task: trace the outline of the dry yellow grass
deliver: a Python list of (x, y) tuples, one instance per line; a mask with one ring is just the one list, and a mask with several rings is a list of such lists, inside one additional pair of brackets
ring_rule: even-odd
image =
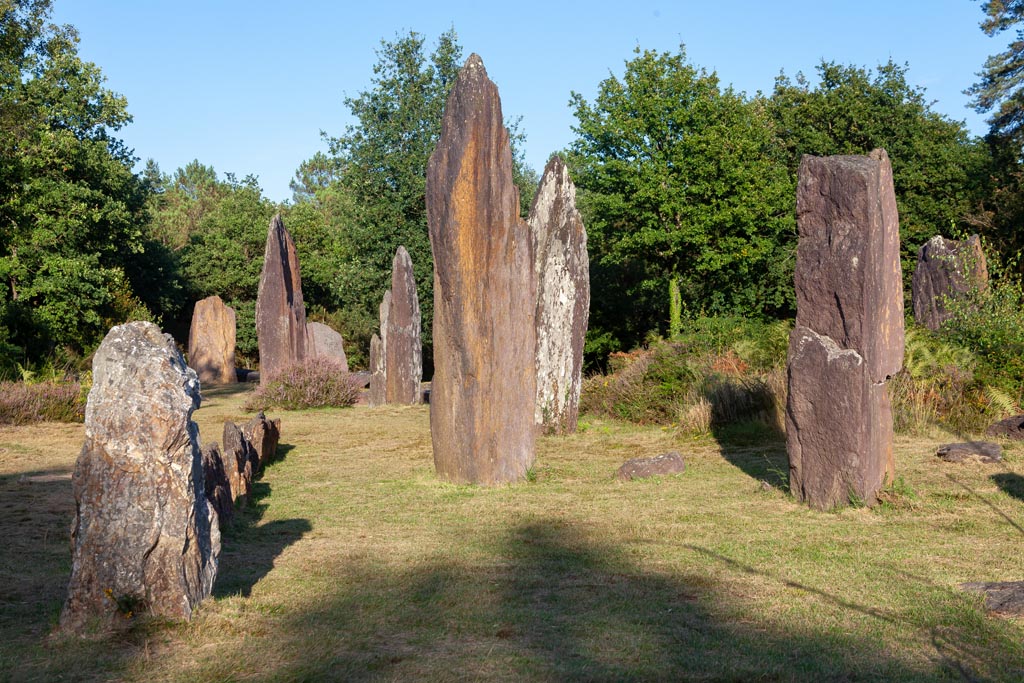
[[(584, 418), (580, 434), (540, 439), (532, 481), (511, 487), (483, 489), (442, 484), (433, 475), (427, 407), (356, 409), (271, 413), (283, 417), (283, 458), (269, 466), (257, 487), (257, 501), (226, 531), (215, 593), (190, 624), (138, 623), (125, 632), (99, 641), (51, 639), (71, 564), (66, 532), (73, 512), (69, 476), (82, 439), (81, 425), (43, 425), (0, 430), (0, 680), (253, 681), (348, 680), (1024, 680), (1024, 621), (986, 615), (979, 598), (957, 588), (964, 581), (1024, 580), (1024, 494), (1021, 447), (1009, 447), (1005, 467), (943, 464), (932, 455), (944, 436), (898, 440), (897, 461), (902, 483), (882, 507), (817, 514), (780, 491), (786, 469), (783, 445), (766, 430), (693, 438), (676, 431)], [(688, 461), (685, 475), (623, 484), (612, 477), (624, 459), (679, 449)], [(219, 438), (223, 419), (246, 419), (237, 391), (210, 392), (197, 417), (204, 440)]]

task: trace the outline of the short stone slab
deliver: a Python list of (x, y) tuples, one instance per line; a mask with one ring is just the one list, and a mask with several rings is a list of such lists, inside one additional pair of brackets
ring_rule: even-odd
[(961, 584), (961, 588), (970, 591), (985, 594), (985, 606), (989, 611), (1009, 615), (1024, 615), (1024, 580), (1015, 582), (978, 582)]
[(947, 444), (939, 447), (936, 452), (937, 456), (946, 462), (961, 463), (973, 458), (985, 463), (997, 463), (1002, 461), (1002, 448), (998, 443), (979, 441)]
[(652, 457), (631, 459), (625, 462), (619, 469), (617, 473), (617, 478), (624, 481), (681, 473), (685, 472), (685, 463), (680, 453), (673, 451)]
[(988, 436), (1003, 437), (1013, 440), (1024, 440), (1024, 415), (1017, 415), (1012, 417), (1002, 420), (988, 427), (985, 433)]

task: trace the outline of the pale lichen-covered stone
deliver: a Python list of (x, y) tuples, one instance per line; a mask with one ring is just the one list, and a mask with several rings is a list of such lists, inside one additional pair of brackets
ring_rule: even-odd
[(72, 480), (77, 513), (72, 527), (72, 567), (67, 599), (61, 615), (61, 629), (76, 633), (125, 623), (129, 611), (187, 620), (201, 600), (211, 594), (221, 542), (217, 515), (207, 501), (198, 429), (190, 417), (201, 401), (196, 373), (186, 366), (171, 337), (149, 322), (134, 322), (112, 328), (96, 351), (93, 362), (93, 384), (86, 407), (85, 440)]
[(387, 404), (387, 392), (386, 343), (389, 324), (392, 295), (391, 290), (387, 290), (379, 307), (379, 336), (375, 334), (371, 338), (369, 363), (371, 375), (368, 396), (368, 404), (373, 407)]
[(308, 346), (305, 308), (302, 294), (300, 270), (294, 243), (280, 216), (276, 215), (272, 220), (268, 232), (263, 269), (259, 283), (255, 315), (260, 359), (260, 381), (264, 383), (278, 373), (289, 366), (301, 363), (308, 357)]
[(347, 356), (344, 350), (344, 341), (341, 334), (327, 325), (319, 322), (308, 322), (307, 327), (307, 348), (309, 357), (328, 358), (336, 361), (344, 372), (348, 372)]
[(899, 229), (890, 162), (884, 150), (875, 150), (870, 156), (804, 157), (800, 164), (797, 200), (799, 238), (795, 276), (798, 318), (790, 339), (788, 363), (787, 442), (790, 464), (790, 484), (793, 495), (819, 509), (828, 509), (854, 501), (874, 504), (878, 491), (893, 474), (892, 415), (885, 384), (902, 366), (904, 339), (902, 283), (899, 258)]
[(422, 371), (421, 317), (412, 261), (406, 249), (401, 245), (397, 250), (393, 260), (391, 288), (385, 298), (388, 303), (386, 321), (382, 313), (381, 326), (382, 349), (384, 356), (383, 371), (385, 379), (385, 402), (391, 404), (419, 404), (422, 400), (421, 386)]
[(586, 231), (575, 205), (575, 187), (561, 158), (555, 155), (547, 164), (531, 209), (529, 223), (534, 244), (537, 285), (536, 325), (537, 329), (537, 396), (534, 421), (546, 431), (556, 433), (571, 433), (576, 430), (581, 383), (584, 344), (589, 316), (590, 290)]
[(963, 296), (973, 289), (982, 290), (987, 288), (988, 278), (986, 260), (978, 235), (972, 235), (966, 240), (960, 241), (934, 236), (918, 250), (918, 259), (912, 281), (912, 300), (915, 319), (918, 324), (937, 331), (951, 314), (947, 309), (947, 302)]
[(224, 304), (219, 296), (212, 296), (196, 302), (190, 327), (188, 351), (188, 365), (195, 371), (202, 385), (231, 384), (237, 381), (235, 364), (236, 318), (234, 310)]
[(528, 225), (519, 217), (519, 192), (512, 179), (512, 156), (496, 86), (489, 80), (480, 57), (474, 54), (466, 61), (447, 99), (439, 142), (428, 163), (426, 192), (429, 230), (434, 261), (434, 374), (431, 395), (431, 429), (435, 466), (440, 477), (451, 482), (491, 485), (523, 479), (534, 460), (536, 384), (535, 324), (536, 292), (532, 246)]

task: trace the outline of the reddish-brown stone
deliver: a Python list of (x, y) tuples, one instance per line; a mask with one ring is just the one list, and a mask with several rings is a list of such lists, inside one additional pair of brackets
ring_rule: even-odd
[(204, 473), (204, 488), (207, 499), (217, 514), (220, 528), (224, 528), (232, 519), (234, 506), (230, 483), (225, 470), (220, 447), (215, 441), (202, 446), (202, 457)]
[(529, 219), (535, 254), (535, 273), (537, 280), (536, 334), (537, 338), (537, 394), (535, 420), (547, 433), (573, 433), (577, 426), (584, 344), (588, 322), (590, 297), (589, 268), (586, 233), (580, 215), (575, 206), (575, 187), (561, 158), (555, 155), (548, 163), (533, 201)]
[(382, 347), (384, 355), (383, 369), (385, 380), (385, 402), (391, 404), (419, 404), (422, 400), (421, 384), (422, 373), (421, 318), (412, 261), (404, 246), (400, 246), (394, 255), (391, 284), (387, 320), (381, 320)]
[(946, 306), (947, 301), (963, 296), (973, 289), (981, 290), (987, 287), (988, 276), (985, 256), (978, 235), (972, 235), (967, 240), (959, 241), (936, 236), (923, 245), (918, 251), (918, 259), (912, 282), (912, 301), (916, 323), (936, 331), (951, 315)]
[(319, 322), (308, 322), (307, 327), (307, 349), (309, 358), (328, 358), (336, 361), (344, 372), (348, 372), (347, 357), (344, 350), (344, 341), (341, 334), (327, 325)]
[(799, 238), (795, 275), (798, 319), (790, 338), (788, 367), (787, 442), (790, 464), (790, 484), (793, 495), (821, 510), (843, 505), (852, 499), (871, 504), (894, 469), (891, 407), (884, 383), (902, 367), (904, 337), (902, 284), (899, 259), (899, 229), (890, 162), (884, 150), (875, 150), (870, 156), (804, 157), (800, 164), (797, 200)]
[(72, 480), (77, 513), (72, 528), (72, 564), (68, 595), (61, 617), (61, 629), (78, 634), (93, 625), (103, 628), (126, 623), (127, 611), (188, 620), (197, 604), (210, 593), (216, 573), (221, 538), (216, 514), (206, 499), (198, 429), (190, 417), (200, 403), (199, 384), (195, 372), (188, 368), (170, 336), (149, 322), (134, 322), (112, 328), (94, 354), (93, 379), (86, 410), (85, 441)]
[(254, 475), (262, 471), (263, 467), (275, 458), (281, 434), (281, 419), (270, 420), (261, 412), (241, 428), (243, 436), (250, 446), (252, 450), (253, 471)]
[(464, 64), (446, 102), (440, 139), (428, 163), (426, 192), (429, 230), (434, 261), (434, 374), (431, 395), (431, 429), (435, 466), (440, 477), (451, 482), (491, 485), (523, 479), (534, 460), (536, 384), (535, 327), (536, 288), (529, 226), (519, 217), (519, 193), (512, 179), (512, 156), (496, 86), (489, 80), (480, 57), (474, 54)]
[(257, 473), (258, 457), (255, 453), (248, 439), (244, 436), (241, 428), (232, 421), (226, 421), (224, 425), (222, 435), (223, 448), (222, 453), (222, 459), (232, 498), (235, 503), (241, 506), (247, 502), (252, 490), (253, 479)]
[(255, 315), (260, 359), (260, 380), (264, 383), (285, 368), (303, 362), (308, 356), (308, 346), (305, 308), (302, 295), (300, 271), (294, 243), (280, 216), (276, 215), (272, 220), (268, 232), (263, 269), (259, 283)]
[(196, 302), (190, 328), (188, 352), (189, 356), (188, 365), (195, 371), (202, 385), (231, 384), (237, 381), (235, 364), (236, 318), (234, 310), (224, 304), (219, 296), (212, 296)]

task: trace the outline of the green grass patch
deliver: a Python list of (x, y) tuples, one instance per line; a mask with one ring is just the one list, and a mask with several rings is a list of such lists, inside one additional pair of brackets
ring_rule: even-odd
[[(911, 681), (1020, 680), (1024, 675), (1024, 621), (987, 615), (980, 599), (957, 588), (964, 581), (1024, 580), (1024, 517), (1018, 448), (1007, 448), (1006, 467), (943, 464), (933, 455), (938, 438), (898, 437), (896, 447), (898, 481), (882, 506), (818, 513), (796, 503), (785, 491), (785, 448), (776, 432), (743, 429), (695, 438), (672, 428), (640, 427), (588, 414), (582, 434), (540, 438), (534, 476), (520, 485), (487, 489), (441, 483), (433, 476), (428, 407), (359, 407), (280, 413), (285, 456), (264, 470), (251, 504), (225, 532), (215, 593), (188, 624), (145, 622), (113, 638), (83, 641), (51, 637), (70, 573), (67, 531), (74, 510), (69, 478), (83, 435), (82, 426), (56, 423), (0, 428), (0, 529), (6, 544), (0, 559), (0, 680), (206, 681), (497, 680)], [(612, 476), (624, 459), (675, 449), (688, 460), (685, 474), (652, 481), (619, 482)], [(212, 394), (196, 414), (204, 440), (219, 437), (223, 419), (238, 419), (246, 389)]]

